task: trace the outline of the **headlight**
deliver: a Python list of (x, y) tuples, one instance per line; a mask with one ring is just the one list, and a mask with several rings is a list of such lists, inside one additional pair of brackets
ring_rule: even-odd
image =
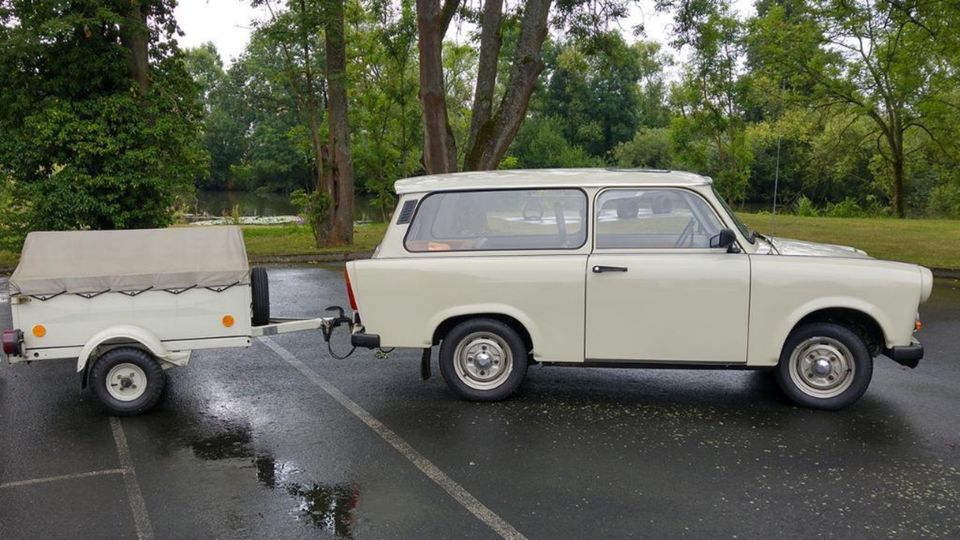
[(928, 268), (920, 266), (921, 282), (921, 290), (920, 303), (923, 303), (927, 301), (931, 295), (933, 284), (933, 274)]

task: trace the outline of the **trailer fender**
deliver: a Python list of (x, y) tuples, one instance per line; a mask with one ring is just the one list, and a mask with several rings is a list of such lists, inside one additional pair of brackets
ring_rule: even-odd
[(84, 345), (79, 356), (77, 364), (77, 372), (82, 372), (91, 356), (100, 345), (118, 342), (134, 342), (149, 351), (152, 355), (160, 360), (166, 360), (177, 364), (179, 359), (173, 357), (178, 356), (167, 350), (160, 340), (150, 332), (140, 327), (129, 325), (122, 325), (108, 328), (96, 334)]

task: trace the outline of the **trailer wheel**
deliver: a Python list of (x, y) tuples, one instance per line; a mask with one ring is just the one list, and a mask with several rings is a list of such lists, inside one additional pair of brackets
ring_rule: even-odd
[(251, 270), (252, 317), (252, 324), (255, 326), (262, 326), (270, 323), (270, 313), (269, 290), (268, 277), (266, 269), (262, 267), (256, 267)]
[(116, 416), (132, 416), (141, 414), (152, 408), (159, 400), (165, 385), (165, 375), (159, 363), (147, 352), (137, 348), (126, 347), (109, 350), (95, 361), (89, 372), (89, 379), (98, 398)]

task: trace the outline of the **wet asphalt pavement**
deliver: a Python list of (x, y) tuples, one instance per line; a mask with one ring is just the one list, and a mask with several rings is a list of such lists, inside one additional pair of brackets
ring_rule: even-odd
[[(497, 516), (528, 538), (679, 537), (959, 537), (960, 526), (960, 282), (938, 280), (930, 303), (922, 308), (926, 357), (915, 371), (878, 359), (871, 388), (858, 404), (840, 413), (805, 410), (788, 405), (768, 376), (754, 372), (532, 368), (520, 392), (506, 403), (480, 404), (459, 401), (448, 392), (438, 374), (425, 383), (419, 380), (419, 351), (396, 351), (383, 361), (364, 350), (345, 360), (331, 359), (318, 332), (283, 335), (271, 339), (376, 419)], [(354, 537), (359, 538), (494, 538), (497, 534), (311, 378), (259, 341), (248, 349), (196, 351), (188, 368), (169, 370), (167, 393), (157, 408), (143, 417), (110, 421), (90, 391), (81, 391), (71, 361), (0, 366), (0, 538), (135, 538), (138, 532), (160, 538)], [(275, 315), (318, 316), (327, 304), (347, 304), (338, 268), (271, 268), (272, 305)], [(9, 304), (0, 296), (0, 329), (10, 325)], [(117, 430), (129, 450), (118, 450)]]

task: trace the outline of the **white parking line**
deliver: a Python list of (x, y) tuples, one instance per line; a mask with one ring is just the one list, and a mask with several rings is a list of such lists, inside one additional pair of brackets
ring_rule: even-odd
[(110, 416), (110, 424), (120, 463), (130, 506), (133, 515), (138, 538), (142, 540), (148, 540), (154, 537), (152, 526), (139, 485), (125, 436), (119, 418)]
[(102, 470), (40, 478), (8, 482), (0, 484), (0, 489), (25, 486), (65, 480), (70, 480), (91, 477), (119, 474), (124, 474), (124, 470), (120, 469), (109, 469)]
[(395, 433), (328, 381), (308, 367), (287, 350), (269, 338), (261, 338), (261, 341), (288, 363), (299, 371), (311, 382), (323, 390), (351, 413), (362, 421), (429, 478), (447, 492), (452, 498), (505, 539), (518, 540), (525, 539), (524, 535), (487, 507)]

